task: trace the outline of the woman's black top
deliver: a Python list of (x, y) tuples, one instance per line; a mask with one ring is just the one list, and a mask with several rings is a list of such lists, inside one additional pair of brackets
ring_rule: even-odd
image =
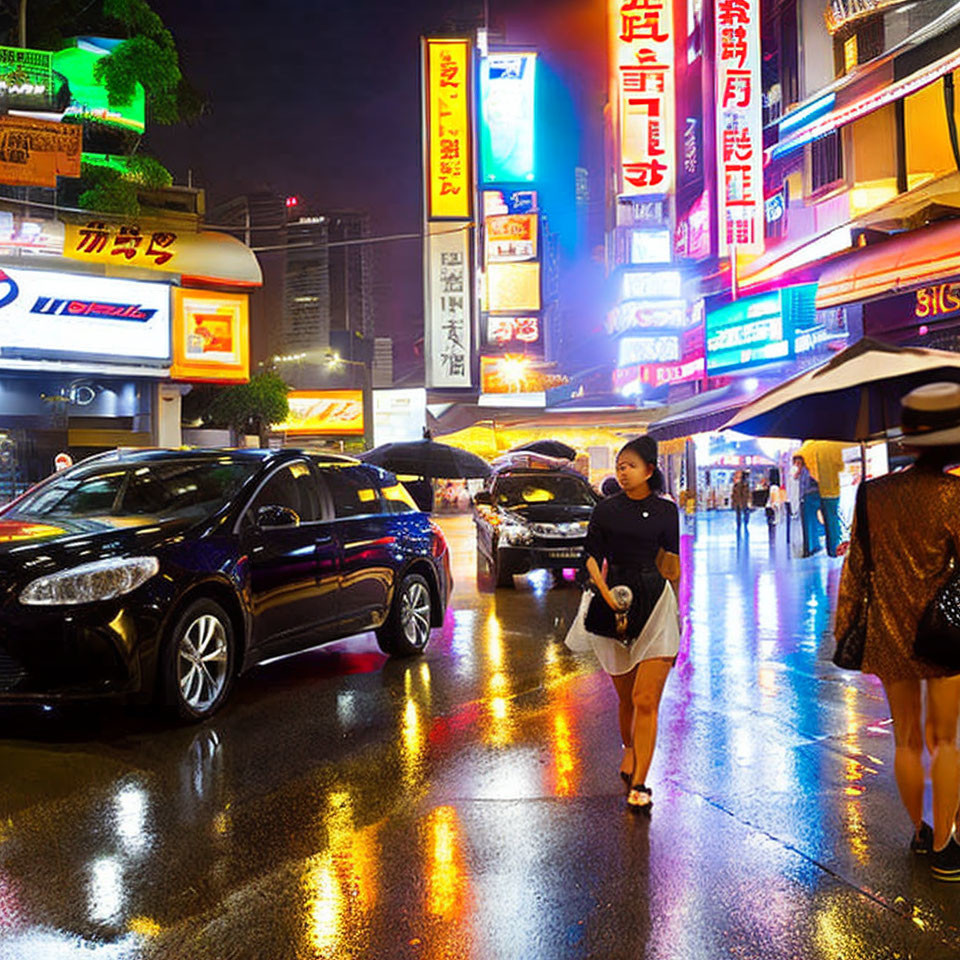
[(600, 566), (606, 558), (610, 566), (649, 570), (655, 568), (656, 556), (661, 548), (667, 552), (679, 555), (679, 514), (677, 506), (671, 501), (653, 494), (641, 500), (630, 499), (624, 492), (598, 502), (592, 514), (584, 548), (584, 556), (592, 556)]

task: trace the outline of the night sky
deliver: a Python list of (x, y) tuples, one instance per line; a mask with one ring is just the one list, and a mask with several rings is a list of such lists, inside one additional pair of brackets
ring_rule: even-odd
[[(479, 9), (481, 4), (451, 0), (269, 0), (231, 0), (154, 0), (154, 6), (178, 40), (183, 70), (209, 101), (209, 111), (194, 127), (152, 128), (146, 145), (173, 171), (177, 183), (185, 183), (190, 169), (195, 185), (205, 187), (210, 204), (247, 190), (270, 187), (326, 209), (355, 209), (370, 212), (375, 234), (418, 230), (420, 169), (418, 45), (422, 33), (440, 28), (451, 14)], [(595, 70), (603, 51), (603, 4), (580, 0), (491, 0), (491, 18), (505, 26), (511, 42), (538, 44), (564, 76), (579, 111), (596, 107), (603, 76)], [(378, 247), (377, 332), (408, 341), (419, 334), (419, 247), (416, 241)]]

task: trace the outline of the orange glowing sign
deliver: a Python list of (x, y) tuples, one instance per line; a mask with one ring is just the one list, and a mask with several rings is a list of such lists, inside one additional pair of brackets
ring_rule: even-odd
[(246, 382), (249, 378), (249, 327), (247, 295), (173, 288), (173, 358), (170, 375), (175, 379), (210, 382)]
[(361, 390), (304, 390), (292, 391), (288, 394), (289, 412), (286, 422), (275, 426), (275, 430), (292, 434), (307, 434), (349, 436), (362, 436), (364, 432), (363, 394)]
[(569, 378), (552, 372), (556, 368), (556, 364), (533, 361), (523, 355), (506, 355), (494, 357), (488, 356), (481, 357), (481, 389), (483, 394), (538, 393), (569, 383)]
[(614, 76), (612, 80), (619, 120), (618, 139), (619, 166), (618, 173), (618, 192), (627, 196), (662, 195), (673, 192), (676, 177), (673, 0), (610, 0), (609, 17)]
[(472, 169), (472, 148), (470, 139), (471, 45), (467, 39), (427, 39), (425, 43), (425, 157), (428, 219), (469, 219), (471, 215)]
[(916, 291), (916, 299), (915, 316), (922, 319), (957, 312), (960, 308), (960, 285), (947, 283), (931, 287), (923, 288)]

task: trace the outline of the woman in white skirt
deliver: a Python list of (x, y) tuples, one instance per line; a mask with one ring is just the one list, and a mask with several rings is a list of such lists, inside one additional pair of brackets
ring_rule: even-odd
[[(634, 811), (650, 809), (653, 793), (645, 783), (655, 748), (659, 705), (664, 685), (678, 653), (680, 633), (677, 597), (680, 573), (679, 548), (679, 513), (675, 504), (659, 495), (664, 484), (658, 467), (656, 441), (645, 436), (627, 443), (617, 456), (617, 477), (623, 492), (598, 502), (591, 519), (585, 546), (586, 567), (597, 593), (589, 605), (585, 601), (566, 642), (574, 650), (592, 649), (611, 678), (619, 698), (619, 723), (624, 752), (619, 772), (628, 790), (627, 805)], [(633, 596), (629, 611), (623, 611), (613, 591), (618, 585), (628, 585)], [(604, 618), (617, 626), (605, 629)]]

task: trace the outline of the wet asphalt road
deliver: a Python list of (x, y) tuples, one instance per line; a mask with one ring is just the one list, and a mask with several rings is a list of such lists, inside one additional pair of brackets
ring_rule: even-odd
[(615, 701), (608, 680), (588, 658), (576, 658), (560, 642), (579, 595), (542, 575), (517, 579), (517, 591), (476, 592), (472, 526), (467, 518), (444, 519), (455, 561), (456, 590), (445, 626), (420, 660), (388, 663), (368, 636), (260, 668), (240, 682), (224, 712), (203, 727), (169, 729), (148, 714), (104, 707), (0, 714), (0, 959), (13, 958), (501, 958), (960, 958), (960, 888), (935, 884), (907, 850), (909, 831), (892, 779), (892, 738), (881, 689), (871, 679), (841, 675), (829, 663), (829, 601), (839, 576), (839, 560), (792, 560), (755, 514), (749, 542), (737, 547), (730, 517), (707, 517), (685, 541), (685, 591), (690, 593), (690, 636), (665, 692), (658, 754), (651, 777), (656, 804), (650, 819), (625, 812), (619, 778)]

